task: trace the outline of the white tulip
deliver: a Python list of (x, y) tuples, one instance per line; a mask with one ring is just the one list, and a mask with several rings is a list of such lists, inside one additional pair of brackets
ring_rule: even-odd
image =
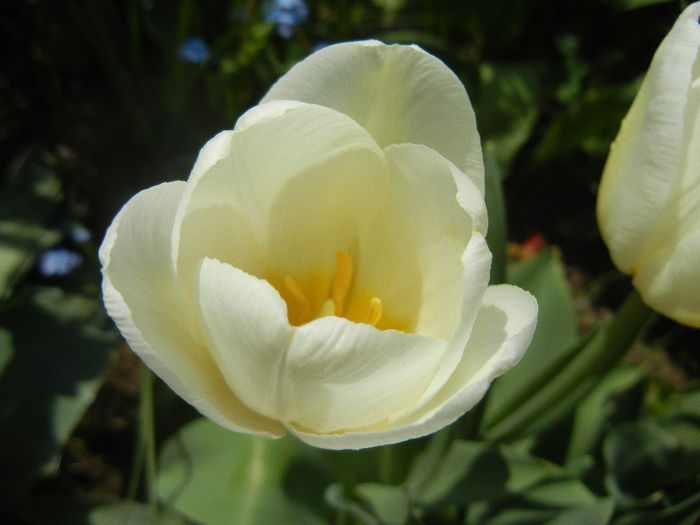
[(220, 425), (236, 431), (279, 438), (288, 430), (309, 444), (332, 449), (371, 447), (423, 436), (453, 422), (482, 398), (492, 380), (519, 361), (534, 331), (537, 307), (532, 295), (509, 285), (488, 286), (491, 256), (485, 241), (487, 218), (483, 195), (483, 168), (473, 112), (463, 86), (444, 64), (415, 46), (387, 46), (378, 42), (359, 42), (327, 47), (296, 66), (274, 86), (262, 103), (243, 114), (232, 131), (221, 132), (203, 147), (188, 180), (163, 184), (139, 192), (123, 207), (109, 228), (100, 250), (105, 306), (133, 350), (183, 398)]
[(599, 227), (615, 264), (623, 271), (633, 275), (633, 283), (647, 304), (677, 321), (700, 328), (700, 61), (697, 54), (700, 49), (700, 2), (686, 8), (659, 47), (636, 97), (611, 148), (599, 190), (597, 209)]

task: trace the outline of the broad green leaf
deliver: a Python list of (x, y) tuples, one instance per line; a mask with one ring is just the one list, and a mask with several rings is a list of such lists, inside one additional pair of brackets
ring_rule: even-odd
[(644, 376), (643, 370), (639, 367), (626, 365), (615, 368), (584, 398), (576, 409), (572, 431), (567, 452), (567, 463), (591, 452), (601, 439), (606, 426), (610, 425), (613, 416), (618, 406), (618, 397), (641, 381)]
[(510, 64), (499, 64), (482, 62), (479, 67), (479, 85), (475, 99), (475, 110), (480, 132), (485, 146), (494, 145), (497, 157), (503, 166), (508, 166), (517, 152), (529, 137), (538, 115), (537, 106), (538, 85), (536, 76), (529, 66)]
[(324, 493), (324, 499), (330, 506), (338, 510), (343, 516), (348, 515), (354, 518), (364, 525), (380, 525), (378, 518), (374, 516), (360, 504), (349, 498), (344, 494), (344, 490), (341, 483), (334, 483), (329, 485)]
[(700, 490), (694, 494), (678, 503), (661, 510), (633, 510), (623, 513), (613, 521), (613, 525), (696, 525), (700, 519)]
[(47, 226), (56, 206), (62, 197), (60, 180), (48, 165), (48, 155), (32, 150), (27, 150), (15, 159), (9, 170), (6, 184), (0, 190), (0, 300), (10, 296), (14, 285), (32, 266), (39, 252), (48, 248), (59, 240), (60, 235), (57, 231), (48, 229)]
[(608, 486), (614, 494), (624, 498), (641, 499), (659, 491), (683, 484), (696, 484), (700, 490), (700, 484), (697, 479), (700, 472), (700, 443), (684, 444), (671, 433), (652, 423), (644, 420), (617, 425), (606, 438), (603, 447), (603, 454), (608, 472)]
[(493, 383), (488, 397), (484, 418), (485, 428), (504, 419), (548, 380), (552, 371), (558, 369), (562, 360), (567, 358), (577, 334), (576, 316), (572, 296), (563, 274), (560, 263), (553, 250), (544, 250), (532, 258), (512, 265), (508, 268), (507, 282), (517, 285), (531, 292), (537, 298), (539, 310), (537, 327), (532, 341), (520, 363)]
[(574, 507), (558, 513), (551, 519), (546, 521), (544, 525), (605, 525), (609, 523), (614, 511), (614, 506), (612, 500), (602, 500), (597, 502)]
[(201, 417), (188, 424), (166, 441), (161, 453), (157, 484), (159, 497), (185, 516), (207, 525), (230, 524), (242, 525), (284, 523), (325, 524), (324, 508), (313, 508), (322, 505), (324, 488), (332, 481), (319, 451), (309, 447), (291, 437), (273, 440), (231, 432)]
[[(412, 472), (406, 484), (412, 500), (420, 504), (429, 505), (440, 503), (466, 503), (499, 499), (513, 493), (517, 493), (543, 480), (563, 474), (557, 466), (511, 447), (494, 445), (486, 442), (457, 440), (453, 442), (429, 475), (422, 472)], [(425, 464), (417, 460), (415, 467), (419, 470)]]
[(119, 338), (107, 319), (100, 301), (79, 295), (66, 293), (56, 288), (34, 288), (18, 299), (24, 302), (0, 318), (4, 330), (12, 334), (12, 357), (0, 378), (0, 398), (3, 402), (0, 412), (0, 471), (13, 474), (4, 476), (0, 494), (0, 507), (10, 504), (26, 491), (40, 471), (48, 472), (57, 465), (59, 450), (93, 399), (100, 385), (111, 352)]
[(180, 515), (172, 509), (164, 506), (154, 508), (145, 503), (129, 500), (112, 500), (100, 501), (93, 497), (88, 499), (80, 499), (52, 494), (31, 497), (18, 508), (14, 510), (14, 514), (20, 517), (25, 525), (44, 525), (49, 523), (53, 525), (118, 525), (197, 525)]
[(407, 491), (402, 487), (387, 485), (376, 483), (364, 483), (355, 487), (355, 493), (371, 507), (377, 517), (384, 523), (388, 525), (404, 525), (408, 520), (410, 512), (410, 500)]
[(509, 494), (499, 500), (478, 502), (469, 506), (466, 523), (473, 524), (496, 525), (510, 524), (527, 525), (555, 524), (568, 525), (604, 525), (608, 523), (614, 509), (611, 499), (602, 500), (595, 497), (580, 480), (559, 478), (545, 480), (523, 490)]

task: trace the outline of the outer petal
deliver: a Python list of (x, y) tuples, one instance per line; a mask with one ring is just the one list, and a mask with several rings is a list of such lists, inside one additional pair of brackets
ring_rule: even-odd
[(685, 10), (658, 49), (638, 94), (611, 149), (600, 186), (597, 209), (598, 221), (603, 237), (617, 266), (626, 273), (634, 271), (644, 244), (652, 232), (666, 203), (672, 186), (679, 171), (683, 138), (684, 115), (694, 65), (700, 46), (700, 26), (698, 22), (700, 3), (694, 3)]
[(216, 365), (204, 348), (196, 344), (189, 335), (180, 316), (173, 290), (170, 269), (171, 237), (175, 212), (185, 188), (184, 181), (160, 185), (140, 192), (124, 206), (111, 225), (100, 248), (100, 259), (103, 266), (103, 292), (106, 308), (132, 349), (178, 394), (220, 425), (238, 431), (279, 437), (285, 433), (279, 423), (257, 415), (244, 406), (228, 388)]
[(376, 41), (363, 41), (338, 44), (324, 48), (296, 65), (272, 86), (261, 102), (279, 99), (298, 100), (330, 107), (347, 114), (367, 129), (381, 147), (397, 143), (413, 143), (426, 145), (442, 154), (466, 173), (484, 194), (484, 170), (480, 144), (475, 118), (467, 93), (458, 78), (439, 60), (416, 46), (386, 45)]
[(633, 282), (646, 302), (655, 309), (680, 322), (700, 328), (700, 112), (700, 60), (696, 60), (694, 75), (695, 79), (691, 86), (687, 107), (682, 148), (682, 165), (667, 204), (659, 219), (656, 230), (647, 242), (638, 262), (638, 271), (635, 275)]
[(304, 441), (315, 446), (332, 449), (354, 449), (395, 443), (429, 434), (451, 423), (480, 401), (492, 380), (516, 364), (522, 356), (530, 341), (536, 324), (537, 306), (535, 299), (529, 293), (510, 285), (489, 286), (483, 298), (483, 305), (476, 320), (472, 334), (460, 363), (446, 384), (420, 412), (392, 422), (381, 429), (325, 435), (318, 435), (293, 427), (289, 429)]
[(271, 418), (278, 418), (278, 403), (277, 396), (280, 368), (293, 332), (287, 321), (287, 307), (277, 291), (267, 282), (247, 274), (239, 269), (214, 259), (205, 259), (200, 266), (199, 279), (199, 305), (200, 321), (209, 350), (231, 389), (248, 407)]
[(316, 433), (341, 433), (354, 428), (383, 424), (409, 409), (426, 387), (441, 359), (445, 345), (444, 341), (392, 330), (380, 331), (368, 325), (354, 323), (338, 317), (325, 317), (299, 327), (295, 332), (281, 377), (283, 382), (280, 398), (286, 402), (283, 419), (293, 428), (312, 429)]

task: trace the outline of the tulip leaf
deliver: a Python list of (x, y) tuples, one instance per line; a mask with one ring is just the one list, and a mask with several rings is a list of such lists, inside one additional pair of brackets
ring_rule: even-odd
[[(406, 487), (413, 500), (424, 505), (442, 503), (466, 503), (499, 499), (511, 493), (518, 492), (560, 472), (559, 468), (552, 464), (511, 447), (494, 445), (488, 442), (456, 440), (450, 446), (428, 476), (422, 470), (423, 463), (419, 458), (406, 483)], [(430, 454), (431, 450), (427, 449), (424, 454)]]
[(623, 513), (613, 521), (613, 525), (697, 525), (700, 515), (700, 490), (680, 502), (660, 510), (635, 510)]
[(35, 151), (30, 149), (15, 158), (9, 170), (7, 181), (0, 194), (0, 299), (9, 297), (15, 284), (32, 266), (38, 253), (55, 244), (60, 238), (59, 232), (46, 228), (56, 206), (62, 198), (61, 185), (59, 178), (48, 165), (48, 159)]
[(158, 496), (188, 518), (209, 525), (236, 523), (242, 525), (281, 523), (327, 524), (325, 513), (330, 509), (318, 506), (323, 500), (323, 491), (332, 480), (319, 452), (290, 437), (274, 440), (231, 432), (201, 417), (186, 425), (165, 442), (160, 459), (160, 467), (157, 478)]
[(484, 425), (490, 426), (504, 419), (526, 399), (536, 391), (547, 381), (552, 370), (557, 370), (562, 360), (567, 358), (572, 344), (576, 339), (577, 333), (576, 315), (571, 294), (555, 253), (551, 250), (544, 250), (530, 259), (513, 264), (508, 269), (507, 282), (517, 285), (529, 291), (537, 298), (539, 310), (537, 327), (531, 343), (519, 364), (494, 382), (489, 394), (484, 417)]
[(71, 497), (53, 495), (35, 496), (30, 498), (13, 511), (28, 525), (44, 525), (48, 523), (55, 525), (73, 525), (77, 523), (88, 525), (110, 525), (117, 524), (140, 525), (196, 525), (165, 505), (156, 508), (144, 503), (128, 500), (113, 500), (101, 501), (95, 498), (78, 499)]
[(337, 509), (342, 513), (346, 515), (350, 515), (364, 525), (380, 525), (379, 520), (367, 510), (363, 508), (360, 504), (345, 496), (343, 487), (341, 483), (334, 483), (329, 485), (324, 493), (324, 499), (329, 505)]
[(641, 499), (659, 491), (686, 484), (687, 487), (696, 486), (695, 491), (700, 490), (700, 483), (697, 478), (700, 467), (700, 443), (684, 443), (671, 433), (648, 421), (636, 421), (622, 424), (613, 429), (607, 437), (603, 446), (603, 454), (608, 471), (608, 485), (614, 494), (624, 498)]
[(567, 463), (585, 455), (589, 453), (596, 447), (603, 435), (606, 426), (610, 425), (613, 418), (623, 400), (624, 394), (641, 381), (645, 375), (641, 367), (625, 365), (617, 367), (610, 372), (576, 408), (572, 430), (567, 452)]
[(403, 487), (400, 487), (375, 483), (364, 483), (355, 487), (355, 492), (360, 498), (368, 503), (373, 510), (375, 515), (386, 525), (402, 525), (408, 521), (410, 510), (410, 502), (408, 494)]
[[(56, 288), (35, 288), (14, 299), (20, 303), (0, 318), (4, 333), (11, 333), (11, 357), (0, 377), (0, 398), (4, 401), (0, 415), (0, 470), (14, 474), (5, 477), (0, 496), (0, 507), (11, 504), (27, 490), (40, 471), (47, 472), (56, 467), (59, 450), (84, 412), (93, 400), (105, 371), (110, 353), (118, 341), (118, 337), (105, 316), (101, 303), (94, 299), (75, 294), (70, 294)], [(7, 344), (10, 339), (4, 336), (0, 343)]]

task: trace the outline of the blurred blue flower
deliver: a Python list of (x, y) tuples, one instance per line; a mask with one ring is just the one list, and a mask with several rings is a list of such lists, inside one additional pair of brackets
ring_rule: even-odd
[(82, 226), (74, 226), (69, 232), (69, 237), (72, 242), (76, 244), (82, 244), (90, 240), (91, 234), (89, 230)]
[(281, 38), (288, 38), (292, 36), (295, 26), (306, 21), (308, 17), (308, 8), (304, 0), (274, 0), (267, 3), (264, 8), (264, 17), (265, 21), (276, 25), (277, 32)]
[(83, 260), (83, 256), (73, 251), (63, 248), (56, 248), (48, 251), (41, 254), (38, 260), (38, 270), (41, 275), (45, 277), (50, 277), (65, 276), (69, 274), (79, 266), (80, 266)]
[(179, 52), (179, 56), (183, 61), (191, 63), (202, 64), (206, 62), (210, 55), (210, 50), (207, 44), (201, 39), (197, 37), (189, 37), (180, 45)]

